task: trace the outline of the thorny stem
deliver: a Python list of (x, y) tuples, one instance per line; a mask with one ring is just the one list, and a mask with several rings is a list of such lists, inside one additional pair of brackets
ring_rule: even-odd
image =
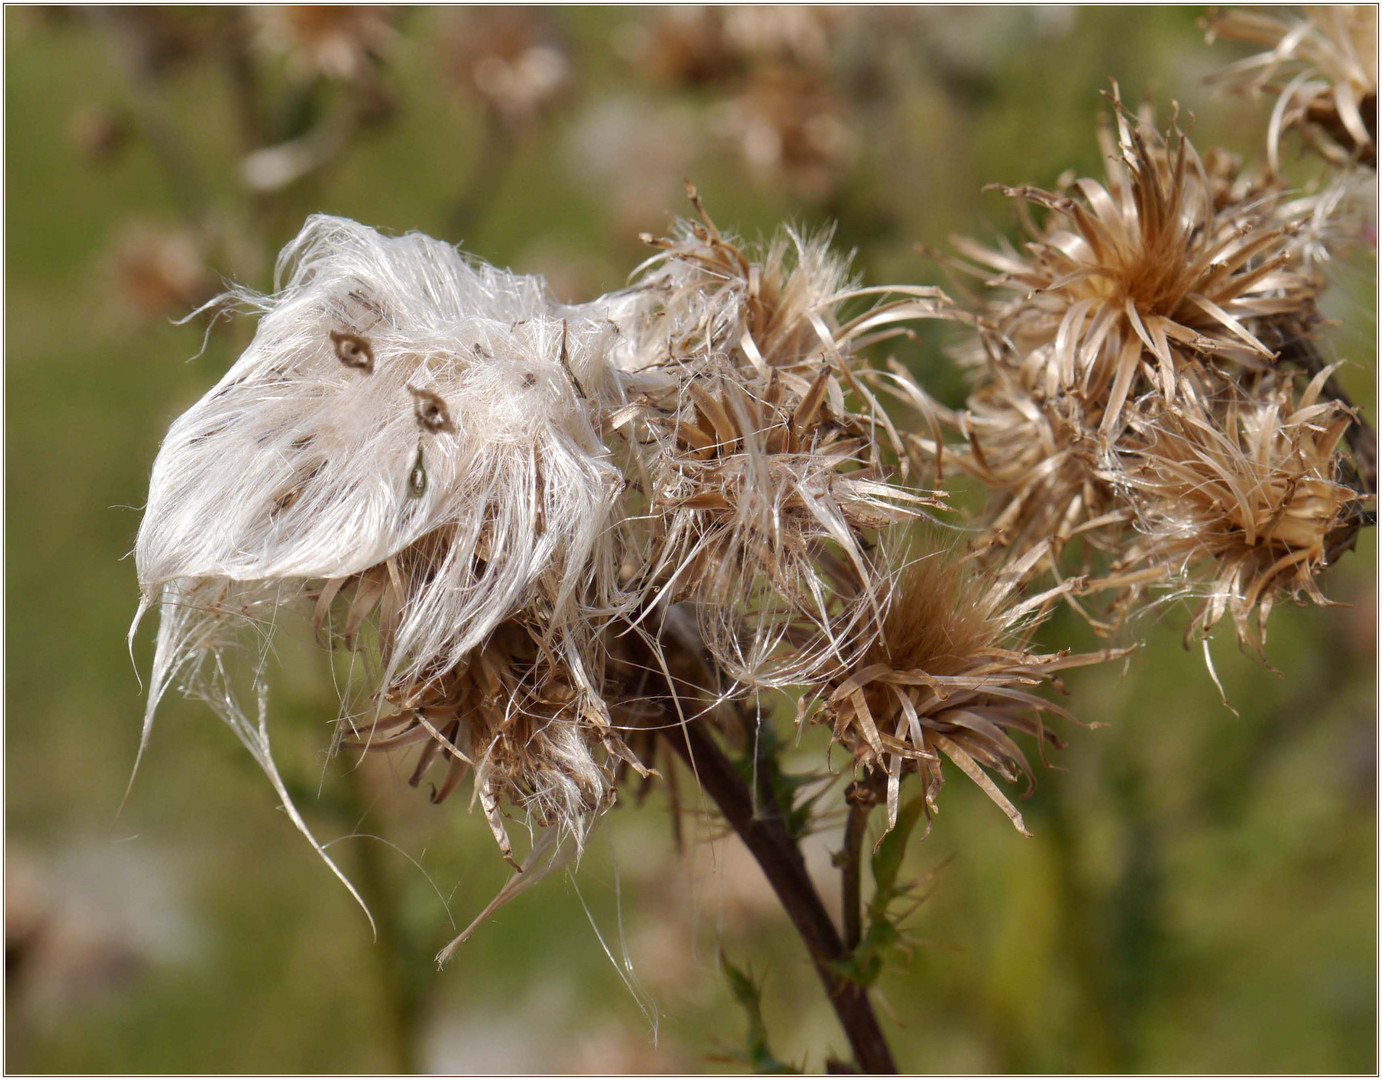
[(853, 1050), (858, 1068), (869, 1074), (896, 1074), (896, 1066), (865, 988), (841, 974), (840, 965), (850, 953), (830, 917), (808, 873), (799, 847), (787, 832), (779, 808), (760, 797), (758, 801), (722, 749), (700, 725), (675, 725), (662, 730), (667, 743), (695, 772), (702, 787), (759, 864), (802, 939)]

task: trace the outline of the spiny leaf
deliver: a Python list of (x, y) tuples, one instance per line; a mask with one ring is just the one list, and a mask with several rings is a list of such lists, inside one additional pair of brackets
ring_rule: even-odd
[(743, 1063), (759, 1074), (799, 1074), (802, 1070), (782, 1062), (774, 1056), (768, 1046), (766, 1029), (761, 1012), (761, 989), (753, 980), (750, 974), (734, 966), (721, 951), (720, 958), (721, 967), (735, 1000), (743, 1009), (749, 1022), (744, 1049), (726, 1055), (727, 1059)]

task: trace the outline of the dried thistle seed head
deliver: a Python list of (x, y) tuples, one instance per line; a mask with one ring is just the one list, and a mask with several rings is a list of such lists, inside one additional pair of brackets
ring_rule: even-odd
[(475, 793), (505, 858), (514, 861), (504, 819), (506, 806), (523, 812), (530, 826), (557, 829), (580, 846), (599, 815), (615, 797), (611, 759), (633, 760), (611, 723), (603, 700), (591, 690), (591, 671), (600, 672), (595, 655), (576, 659), (577, 667), (545, 643), (546, 632), (517, 618), (501, 624), (488, 640), (451, 669), (422, 680), (397, 680), (382, 696), (395, 711), (361, 726), (348, 723), (344, 746), (368, 752), (387, 752), (422, 747), (409, 782), (416, 787), (436, 763), (444, 766), (430, 797), (435, 804), (445, 800), (473, 769)]
[(725, 378), (711, 391), (699, 380), (689, 381), (682, 411), (651, 420), (662, 450), (651, 470), (651, 510), (660, 524), (660, 547), (649, 574), (665, 597), (695, 602), (706, 644), (730, 677), (755, 686), (786, 685), (816, 678), (823, 667), (844, 662), (867, 636), (876, 603), (872, 588), (879, 573), (873, 538), (879, 528), (914, 517), (923, 507), (944, 505), (937, 493), (912, 491), (890, 484), (868, 426), (861, 417), (831, 410), (826, 389), (834, 379), (827, 368), (799, 396), (774, 375), (760, 398), (754, 388)]
[(707, 644), (732, 678), (755, 686), (784, 685), (812, 677), (822, 664), (843, 662), (876, 614), (872, 531), (940, 503), (933, 492), (912, 492), (891, 483), (876, 433), (888, 421), (857, 373), (866, 367), (855, 346), (864, 335), (886, 335), (904, 320), (935, 316), (943, 299), (931, 289), (898, 298), (846, 320), (841, 305), (872, 292), (844, 288), (845, 266), (824, 244), (784, 233), (757, 259), (715, 228), (692, 192), (702, 220), (680, 226), (675, 239), (657, 243), (664, 253), (651, 263), (640, 284), (661, 299), (642, 335), (643, 372), (660, 374), (664, 382), (645, 391), (642, 419), (647, 435), (637, 455), (655, 532), (642, 572), (663, 596), (697, 603)]
[(1074, 536), (1100, 550), (1116, 550), (1128, 517), (1117, 510), (1108, 484), (1097, 476), (1097, 448), (1090, 431), (1041, 399), (1030, 396), (1012, 382), (998, 377), (973, 394), (959, 422), (969, 446), (954, 456), (959, 464), (995, 491), (994, 500), (979, 549), (1009, 561), (1037, 548), (1050, 548), (1054, 558)]
[(981, 572), (947, 552), (940, 551), (914, 561), (901, 570), (878, 636), (853, 666), (836, 674), (821, 690), (823, 705), (817, 719), (832, 726), (834, 737), (852, 753), (856, 767), (886, 773), (889, 828), (896, 822), (903, 774), (914, 771), (920, 775), (929, 816), (943, 781), (942, 757), (959, 767), (1007, 814), (1019, 831), (1026, 832), (1022, 817), (985, 770), (1011, 782), (1024, 775), (1030, 785), (1034, 778), (1024, 753), (1011, 736), (1015, 731), (1059, 747), (1059, 739), (1043, 725), (1043, 713), (1074, 718), (1035, 692), (1059, 670), (1109, 659), (1115, 652), (1078, 655), (1036, 653), (1029, 648), (1030, 634), (1044, 606), (1059, 590), (1017, 603), (1013, 592), (1028, 568), (1018, 564), (1000, 578)]
[(1338, 5), (1307, 7), (1302, 13), (1285, 16), (1273, 12), (1234, 8), (1212, 16), (1206, 25), (1210, 43), (1217, 37), (1268, 46), (1267, 51), (1229, 65), (1214, 76), (1213, 81), (1256, 96), (1276, 95), (1268, 136), (1269, 158), (1274, 169), (1279, 166), (1279, 144), (1282, 131), (1295, 127), (1322, 156), (1339, 166), (1357, 162), (1375, 169), (1378, 71), (1378, 17), (1376, 5)]
[(686, 377), (709, 376), (738, 381), (760, 400), (769, 395), (773, 377), (801, 397), (824, 370), (831, 372), (827, 399), (837, 415), (844, 415), (844, 389), (854, 405), (884, 429), (894, 454), (906, 456), (901, 440), (867, 385), (875, 375), (861, 350), (867, 345), (910, 333), (909, 325), (924, 319), (967, 319), (938, 288), (902, 286), (863, 287), (848, 281), (848, 261), (831, 250), (829, 233), (806, 239), (790, 228), (780, 231), (761, 254), (748, 250), (736, 239), (722, 234), (709, 217), (694, 187), (687, 190), (700, 220), (678, 222), (670, 239), (644, 238), (661, 253), (643, 265), (631, 294), (655, 297), (640, 332), (638, 362), (623, 366), (646, 372), (663, 371), (677, 376), (662, 381), (658, 406), (667, 412)]
[(1232, 616), (1239, 639), (1260, 649), (1266, 616), (1277, 598), (1303, 595), (1317, 603), (1326, 602), (1315, 579), (1342, 547), (1340, 531), (1356, 530), (1361, 494), (1342, 483), (1347, 461), (1341, 440), (1354, 419), (1343, 405), (1320, 397), (1332, 369), (1324, 370), (1298, 395), (1287, 382), (1250, 396), (1231, 385), (1218, 400), (1187, 399), (1171, 405), (1148, 399), (1134, 414), (1125, 448), (1107, 475), (1133, 509), (1142, 538), (1119, 562), (1118, 573), (1158, 567), (1182, 592), (1206, 597), (1190, 629), (1207, 634), (1225, 614)]
[(830, 249), (828, 233), (810, 240), (788, 229), (778, 234), (760, 258), (745, 250), (736, 238), (723, 235), (706, 213), (694, 189), (690, 190), (700, 220), (678, 222), (670, 239), (645, 238), (662, 253), (645, 265), (639, 280), (663, 293), (658, 333), (645, 337), (646, 361), (651, 364), (724, 355), (736, 366), (798, 369), (819, 364), (831, 329), (830, 321), (845, 298), (848, 263)]
[[(1128, 114), (1114, 96), (1117, 146), (1106, 132), (1102, 136), (1110, 161), (1107, 185), (1081, 178), (1064, 194), (1027, 187), (1003, 190), (1019, 201), (1030, 238), (1023, 253), (956, 241), (963, 254), (1001, 275), (988, 283), (1007, 295), (993, 304), (992, 320), (1023, 356), (1038, 356), (1046, 371), (1045, 394), (1074, 393), (1099, 412), (1098, 433), (1112, 439), (1119, 431), (1127, 401), (1154, 387), (1172, 401), (1180, 377), (1197, 374), (1204, 365), (1264, 367), (1275, 357), (1262, 338), (1265, 327), (1282, 318), (1299, 321), (1311, 317), (1319, 280), (1293, 266), (1295, 220), (1283, 221), (1281, 194), (1244, 186), (1245, 202), (1226, 201), (1233, 186), (1211, 176), (1190, 142), (1174, 125), (1164, 138), (1147, 120)], [(1044, 208), (1048, 214), (1039, 226), (1029, 215), (1028, 204)]]

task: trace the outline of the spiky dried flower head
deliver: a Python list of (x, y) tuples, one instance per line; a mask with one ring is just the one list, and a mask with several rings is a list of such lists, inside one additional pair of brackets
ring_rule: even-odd
[[(634, 760), (614, 730), (597, 686), (601, 683), (592, 648), (583, 656), (568, 642), (554, 649), (542, 629), (517, 616), (500, 625), (483, 643), (448, 670), (423, 681), (397, 681), (382, 694), (394, 711), (362, 724), (343, 742), (348, 748), (381, 753), (421, 747), (409, 783), (416, 787), (436, 762), (444, 765), (430, 798), (436, 804), (446, 799), (473, 769), (474, 791), (504, 857), (516, 866), (502, 807), (516, 807), (537, 827), (567, 830), (580, 845), (588, 828), (615, 797), (610, 759)], [(398, 608), (407, 602), (406, 595), (389, 599)], [(367, 579), (357, 587), (357, 595), (374, 584)]]
[[(996, 329), (1013, 343), (1020, 357), (1038, 356), (1045, 369), (1045, 397), (1072, 393), (1099, 415), (1098, 434), (1116, 438), (1127, 401), (1150, 385), (1172, 401), (1179, 374), (1209, 366), (1264, 366), (1275, 356), (1260, 336), (1260, 324), (1312, 311), (1319, 281), (1292, 266), (1294, 222), (1281, 220), (1281, 192), (1227, 182), (1219, 169), (1213, 174), (1176, 125), (1163, 137), (1146, 118), (1130, 115), (1113, 96), (1117, 145), (1105, 127), (1100, 135), (1109, 159), (1107, 184), (1081, 178), (1061, 193), (1029, 187), (1002, 190), (1019, 201), (1029, 239), (1022, 253), (1008, 247), (991, 249), (960, 239), (955, 246), (983, 267), (1000, 272), (989, 284), (1001, 293), (990, 313)], [(1026, 209), (1030, 204), (1048, 211), (1039, 225)]]
[(1127, 441), (1107, 476), (1133, 508), (1141, 537), (1124, 554), (1114, 572), (1135, 575), (1140, 567), (1184, 583), (1178, 590), (1205, 597), (1190, 629), (1206, 635), (1226, 614), (1232, 617), (1239, 640), (1261, 650), (1267, 614), (1277, 599), (1302, 595), (1317, 603), (1326, 603), (1316, 578), (1334, 557), (1341, 532), (1356, 527), (1361, 494), (1344, 482), (1345, 458), (1341, 443), (1354, 418), (1342, 404), (1321, 397), (1333, 369), (1327, 367), (1298, 394), (1288, 379), (1252, 396), (1230, 383), (1215, 400), (1203, 401), (1191, 396), (1171, 404), (1150, 397), (1135, 411)]
[(1031, 649), (1030, 636), (1053, 592), (1022, 599), (1018, 588), (1027, 568), (1019, 565), (997, 577), (942, 549), (910, 563), (900, 573), (878, 636), (853, 666), (838, 673), (821, 691), (820, 719), (851, 754), (857, 767), (887, 774), (888, 827), (896, 823), (901, 779), (912, 771), (920, 776), (928, 817), (935, 812), (946, 758), (974, 781), (1025, 835), (1022, 815), (989, 775), (990, 771), (1009, 782), (1034, 779), (1026, 755), (1011, 735), (1027, 734), (1042, 744), (1063, 745), (1042, 719), (1048, 714), (1074, 720), (1069, 713), (1037, 692), (1061, 670), (1109, 659), (1116, 651), (1088, 654), (1044, 653)]
[(1099, 420), (1074, 395), (1050, 400), (1031, 383), (1042, 374), (1032, 363), (1022, 366), (996, 358), (954, 423), (964, 442), (952, 460), (994, 492), (994, 504), (979, 548), (998, 557), (1010, 551), (1020, 555), (1047, 544), (1057, 556), (1076, 535), (1098, 550), (1116, 550), (1127, 515), (1118, 509), (1108, 484), (1097, 475), (1100, 451), (1095, 429)]
[(825, 237), (807, 241), (790, 232), (779, 236), (757, 260), (719, 232), (703, 211), (700, 222), (683, 223), (674, 239), (654, 242), (662, 251), (641, 280), (663, 298), (643, 342), (647, 367), (668, 377), (661, 389), (647, 392), (642, 420), (652, 454), (645, 454), (650, 515), (659, 523), (649, 572), (666, 598), (692, 601), (700, 611), (705, 642), (727, 673), (746, 685), (774, 686), (800, 682), (825, 663), (838, 663), (869, 623), (877, 565), (871, 552), (874, 531), (939, 503), (937, 495), (893, 485), (875, 433), (885, 419), (856, 374), (861, 362), (854, 349), (859, 339), (942, 311), (940, 295), (924, 289), (845, 320), (841, 306), (868, 291), (847, 287), (845, 263), (829, 251)]
[(1218, 37), (1268, 46), (1268, 50), (1227, 66), (1211, 80), (1255, 96), (1276, 95), (1268, 133), (1268, 155), (1273, 168), (1279, 167), (1281, 134), (1296, 128), (1314, 149), (1335, 165), (1357, 162), (1376, 169), (1378, 61), (1378, 14), (1376, 5), (1317, 5), (1282, 14), (1283, 9), (1259, 10), (1236, 8), (1211, 16), (1206, 25), (1209, 42)]
[[(178, 671), (184, 688), (206, 697), (245, 738), (255, 733), (224, 683), (221, 656), (238, 621), (270, 634), (277, 605), (314, 593), (321, 616), (343, 589), (351, 598), (344, 621), (352, 634), (376, 607), (382, 641), (374, 707), (443, 694), (502, 624), (524, 609), (548, 648), (578, 681), (592, 657), (590, 612), (609, 613), (621, 607), (618, 534), (612, 525), (624, 479), (599, 438), (600, 415), (622, 400), (617, 366), (633, 354), (619, 323), (633, 318), (615, 299), (597, 306), (565, 307), (548, 299), (540, 282), (471, 262), (447, 245), (413, 234), (392, 239), (340, 218), (313, 217), (281, 257), (275, 295), (236, 294), (240, 304), (262, 314), (254, 341), (218, 385), (174, 424), (159, 451), (136, 552), (144, 605), (163, 611), (145, 737), (159, 698)], [(522, 748), (540, 758), (551, 741), (533, 737)], [(272, 770), (264, 734), (262, 763)]]
[[(1003, 190), (1016, 199), (1028, 240), (1021, 250), (956, 240), (971, 272), (989, 274), (989, 299), (978, 308), (976, 386), (964, 410), (950, 413), (914, 392), (935, 431), (908, 437), (918, 458), (956, 466), (995, 491), (980, 549), (990, 564), (1018, 563), (1056, 578), (1089, 577), (1111, 588), (1108, 564), (1134, 539), (1135, 509), (1111, 475), (1132, 437), (1127, 426), (1151, 396), (1170, 406), (1184, 399), (1209, 400), (1234, 383), (1250, 396), (1271, 382), (1275, 368), (1292, 363), (1320, 324), (1315, 301), (1323, 282), (1310, 249), (1320, 241), (1315, 202), (1288, 197), (1279, 180), (1217, 149), (1201, 157), (1175, 123), (1162, 135), (1147, 113), (1135, 116), (1123, 107), (1116, 90), (1111, 96), (1115, 125), (1101, 127), (1100, 142), (1109, 160), (1107, 182), (1079, 179), (1052, 193), (1029, 187)], [(1144, 565), (1113, 600), (1112, 614), (1122, 615), (1154, 573)], [(1102, 632), (1113, 627), (1084, 606), (1073, 589), (1065, 596)], [(945, 428), (959, 436), (945, 444)]]

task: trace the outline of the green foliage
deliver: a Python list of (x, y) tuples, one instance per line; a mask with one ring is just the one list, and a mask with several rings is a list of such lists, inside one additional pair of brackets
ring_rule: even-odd
[(734, 766), (752, 790), (757, 790), (768, 808), (774, 808), (782, 817), (787, 833), (796, 841), (813, 831), (817, 806), (823, 796), (830, 788), (831, 777), (816, 770), (789, 772), (783, 764), (784, 750), (779, 733), (771, 719), (766, 717), (757, 726), (756, 733), (750, 745), (734, 759)]
[(781, 1062), (770, 1050), (761, 1007), (762, 987), (753, 980), (751, 973), (738, 968), (731, 963), (722, 951), (720, 955), (720, 966), (735, 1001), (743, 1011), (747, 1022), (744, 1050), (727, 1053), (725, 1060), (740, 1062), (753, 1072), (759, 1074), (800, 1074), (803, 1070)]
[[(916, 908), (915, 883), (898, 883), (911, 836), (926, 812), (924, 798), (917, 796), (904, 804), (899, 811), (896, 826), (883, 837), (869, 860), (874, 886), (872, 895), (865, 905), (863, 933), (849, 960), (841, 966), (842, 973), (863, 986), (872, 987), (878, 982), (891, 955), (903, 947), (902, 923)], [(893, 911), (893, 905), (904, 898), (915, 902), (903, 910)]]

